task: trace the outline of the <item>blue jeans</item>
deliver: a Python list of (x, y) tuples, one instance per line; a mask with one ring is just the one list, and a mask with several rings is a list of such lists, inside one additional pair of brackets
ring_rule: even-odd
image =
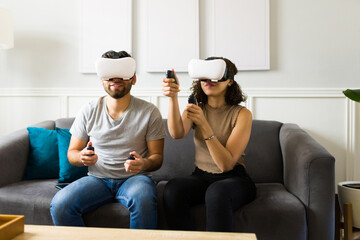
[(92, 176), (86, 176), (70, 184), (58, 192), (52, 200), (50, 210), (54, 224), (57, 226), (85, 226), (82, 216), (83, 214), (94, 210), (101, 206), (114, 201), (119, 202), (129, 209), (130, 213), (130, 228), (139, 229), (155, 229), (157, 225), (157, 216), (156, 189), (154, 181), (150, 177), (143, 175), (135, 175), (131, 177), (123, 179), (103, 179)]

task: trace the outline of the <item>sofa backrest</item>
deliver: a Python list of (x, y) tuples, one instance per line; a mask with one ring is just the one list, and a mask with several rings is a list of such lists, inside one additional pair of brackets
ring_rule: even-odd
[[(253, 120), (253, 125), (250, 139), (247, 147), (245, 150), (245, 162), (248, 174), (256, 183), (277, 182), (283, 183), (283, 162), (279, 139), (279, 134), (282, 123), (274, 121), (258, 120)], [(175, 177), (190, 175), (194, 169), (194, 158), (195, 152), (193, 140), (193, 130), (190, 130), (189, 134), (182, 139), (173, 139), (170, 135), (167, 128), (167, 120), (164, 119), (166, 134), (164, 150), (164, 159), (162, 167), (158, 170), (153, 172), (152, 174), (155, 181), (168, 180)], [(74, 119), (75, 118), (63, 118), (55, 121), (55, 126), (61, 128), (70, 128)]]
[(161, 168), (156, 171), (152, 172), (153, 179), (156, 181), (165, 180), (169, 180), (172, 178), (180, 176), (188, 176), (193, 172), (194, 168), (194, 161), (195, 151), (193, 139), (193, 130), (191, 129), (188, 135), (181, 139), (174, 139), (171, 137), (167, 127), (167, 121), (165, 118), (164, 121), (166, 133), (164, 149), (164, 158), (163, 163)]
[(57, 119), (55, 122), (55, 126), (59, 128), (66, 129), (70, 129), (70, 128), (72, 125), (75, 118), (60, 118), (62, 119)]
[[(279, 134), (282, 123), (274, 121), (257, 120), (253, 120), (253, 125), (250, 139), (247, 147), (245, 150), (245, 161), (247, 172), (255, 183), (277, 182), (282, 183), (283, 181), (283, 162), (279, 139)], [(165, 139), (164, 160), (162, 167), (153, 173), (154, 180), (167, 180), (179, 176), (189, 176), (194, 169), (194, 157), (195, 153), (193, 139), (193, 130), (191, 130), (185, 138), (176, 140), (171, 137), (167, 129), (166, 119), (164, 121), (167, 135)]]
[(279, 138), (279, 134), (282, 123), (276, 121), (258, 120), (253, 120), (252, 130), (249, 142), (247, 147), (245, 150), (245, 163), (248, 174), (252, 178), (254, 182), (259, 183), (275, 182), (282, 183), (283, 181), (283, 161)]

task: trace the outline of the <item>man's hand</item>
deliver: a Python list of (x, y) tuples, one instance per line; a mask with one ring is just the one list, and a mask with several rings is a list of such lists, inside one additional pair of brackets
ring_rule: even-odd
[(80, 152), (80, 160), (84, 166), (90, 166), (95, 165), (98, 159), (98, 156), (93, 152), (95, 151), (89, 150), (87, 149), (89, 145), (93, 145), (92, 144), (90, 141), (85, 148), (81, 151)]
[(144, 168), (144, 159), (136, 152), (134, 151), (129, 153), (135, 157), (135, 160), (130, 160), (130, 159), (126, 161), (124, 165), (125, 167), (126, 172), (127, 172), (131, 173), (135, 175), (141, 172)]

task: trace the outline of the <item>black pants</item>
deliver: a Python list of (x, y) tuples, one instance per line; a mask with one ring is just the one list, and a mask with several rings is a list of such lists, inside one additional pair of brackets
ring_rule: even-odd
[(194, 223), (190, 216), (190, 209), (192, 206), (205, 203), (206, 207), (206, 231), (225, 231), (229, 232), (233, 231), (233, 212), (242, 206), (254, 200), (256, 193), (256, 189), (255, 185), (246, 172), (243, 166), (237, 165), (234, 169), (228, 172), (219, 174), (214, 174), (208, 173), (196, 168), (192, 175), (187, 177), (177, 178), (170, 180), (165, 187), (164, 192), (164, 202), (167, 219), (170, 229), (175, 230), (195, 230)]

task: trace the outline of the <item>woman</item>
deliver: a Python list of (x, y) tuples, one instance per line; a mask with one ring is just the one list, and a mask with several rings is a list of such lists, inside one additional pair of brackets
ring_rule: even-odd
[(243, 154), (250, 137), (252, 122), (252, 114), (247, 108), (238, 105), (246, 99), (233, 77), (238, 71), (235, 65), (228, 59), (219, 57), (212, 57), (205, 60), (222, 59), (227, 64), (224, 76), (220, 81), (214, 82), (209, 79), (203, 79), (193, 82), (192, 90), (199, 104), (188, 104), (181, 117), (179, 109), (177, 94), (179, 90), (178, 86), (173, 79), (163, 78), (162, 90), (164, 95), (169, 97), (168, 128), (172, 137), (176, 139), (182, 138), (187, 135), (191, 128), (194, 128), (195, 158), (195, 169), (191, 176), (173, 179), (168, 182), (164, 191), (165, 208), (169, 227), (174, 230), (194, 230), (194, 225), (190, 215), (190, 206), (205, 203), (206, 207), (206, 231), (233, 231), (233, 212), (237, 209), (253, 200), (256, 194), (256, 187), (245, 171)]

